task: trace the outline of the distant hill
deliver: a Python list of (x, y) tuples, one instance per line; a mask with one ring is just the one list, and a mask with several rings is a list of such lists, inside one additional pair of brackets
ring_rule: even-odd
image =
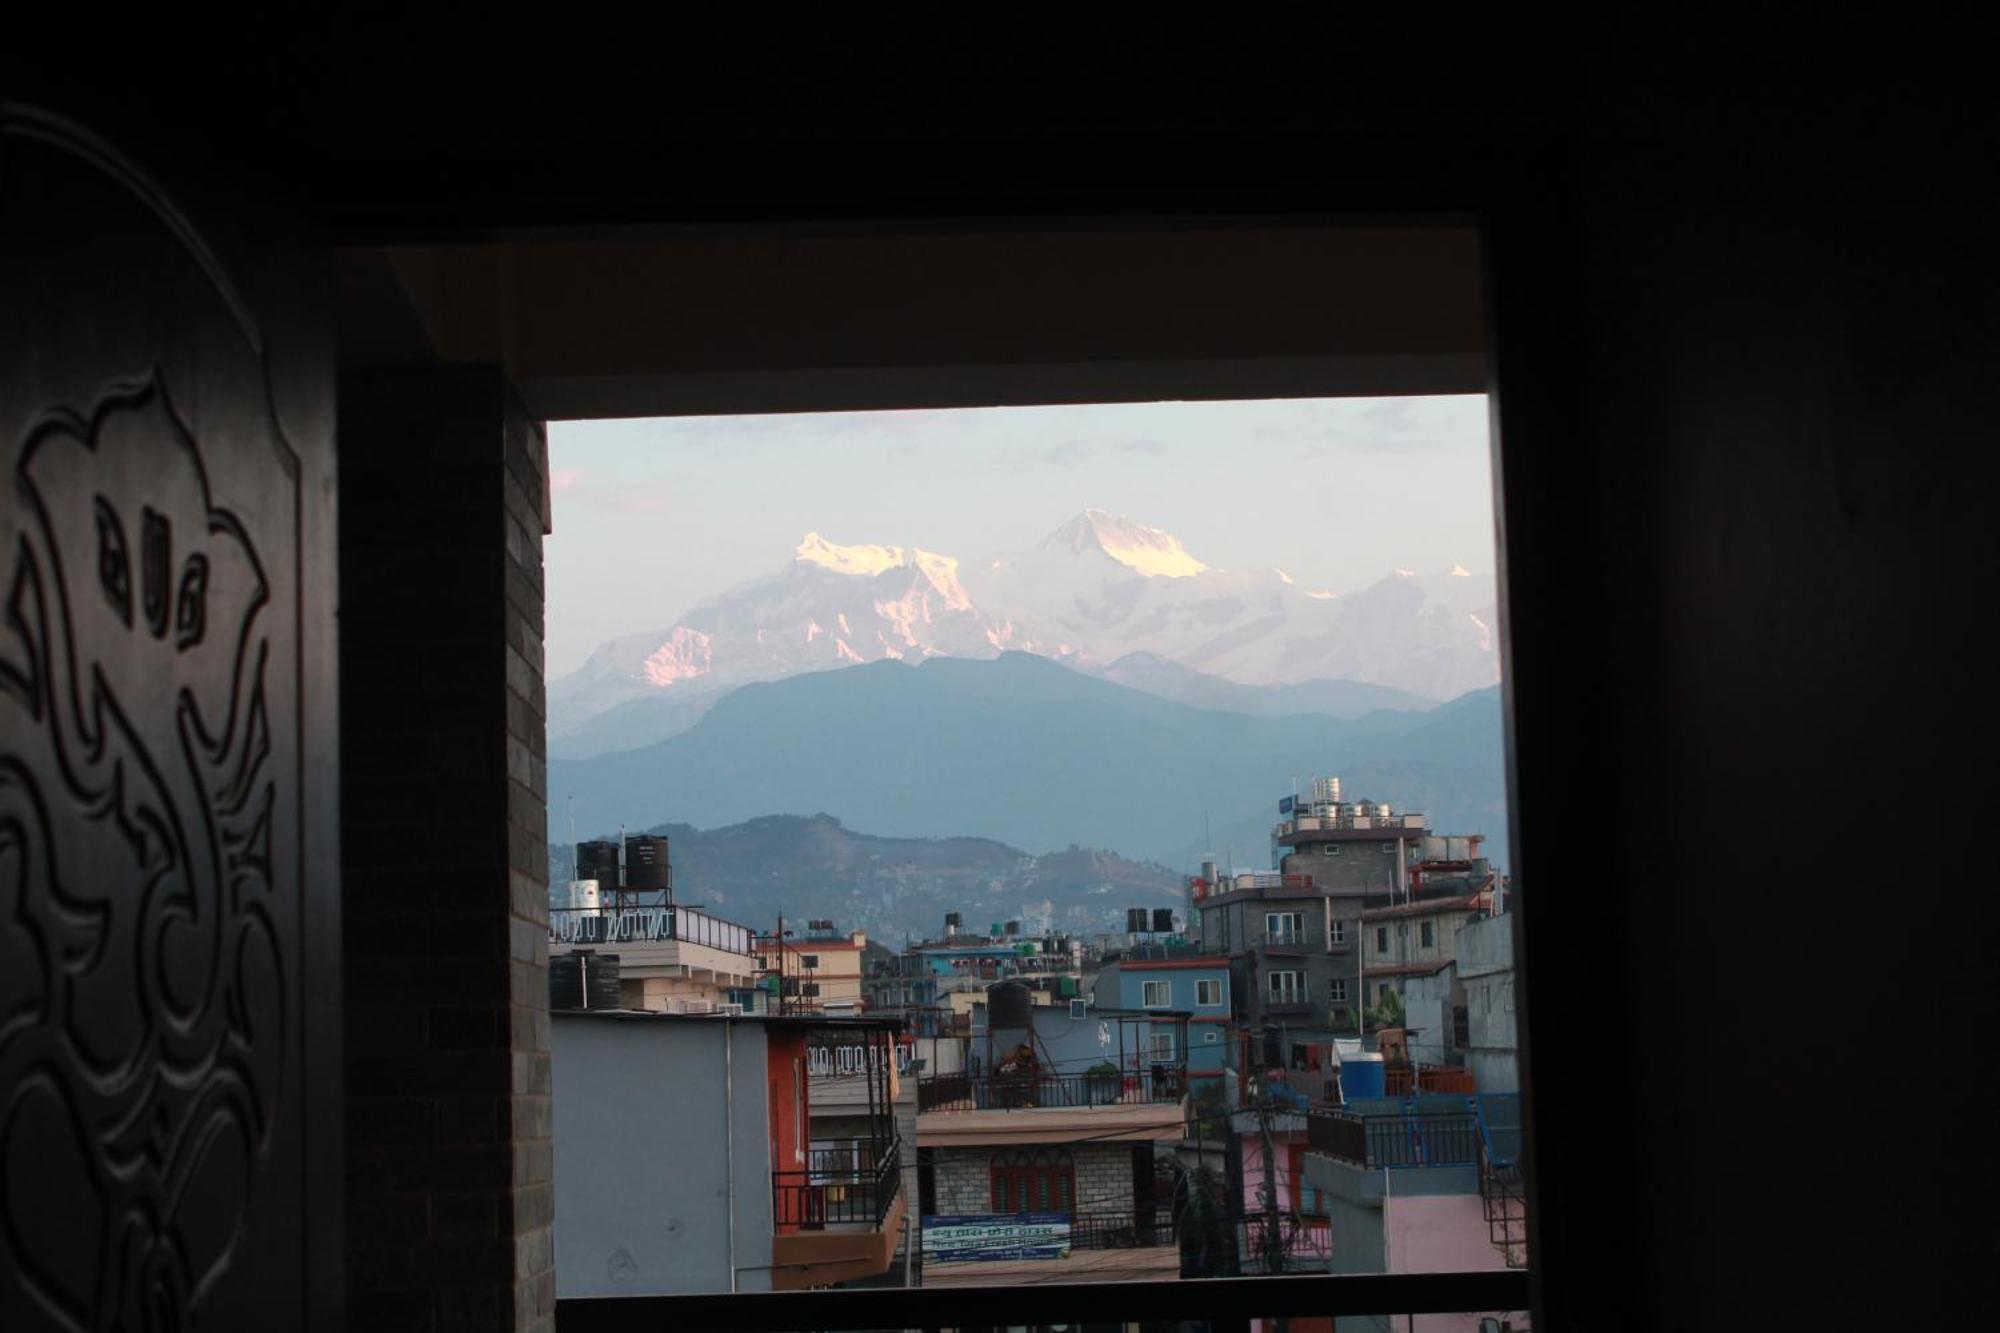
[(1357, 718), (1377, 710), (1424, 711), (1437, 707), (1439, 700), (1396, 688), (1357, 681), (1327, 679), (1284, 684), (1244, 684), (1199, 671), (1150, 652), (1132, 652), (1092, 674), (1161, 698), (1198, 707), (1269, 717), (1314, 713), (1339, 718)]
[[(962, 911), (968, 930), (982, 931), (995, 922), (1024, 919), (1031, 927), (1086, 932), (1121, 928), (1126, 907), (1180, 906), (1181, 878), (1177, 872), (1084, 847), (1034, 856), (994, 840), (964, 837), (913, 839), (882, 837), (852, 831), (832, 816), (768, 816), (708, 831), (675, 822), (647, 830), (669, 838), (678, 899), (743, 924), (769, 929), (781, 911), (793, 918), (831, 917), (842, 930), (859, 929), (899, 950), (904, 938), (937, 935), (947, 912)], [(551, 882), (568, 879), (570, 848), (551, 847)]]
[(723, 698), (689, 730), (657, 745), (583, 760), (550, 760), (551, 825), (565, 834), (571, 796), (579, 829), (603, 832), (672, 820), (708, 828), (778, 813), (830, 812), (848, 825), (899, 838), (977, 836), (1019, 847), (1104, 847), (1131, 859), (1187, 868), (1208, 845), (1237, 866), (1267, 866), (1276, 799), (1317, 774), (1339, 774), (1348, 793), (1427, 813), (1439, 830), (1486, 833), (1494, 858), (1504, 861), (1504, 788), (1498, 689), (1485, 689), (1425, 712), (1377, 712), (1355, 719), (1305, 715), (1266, 717), (1191, 707), (1086, 675), (1038, 656), (1010, 652), (992, 660), (933, 657), (918, 667), (890, 661), (745, 686)]

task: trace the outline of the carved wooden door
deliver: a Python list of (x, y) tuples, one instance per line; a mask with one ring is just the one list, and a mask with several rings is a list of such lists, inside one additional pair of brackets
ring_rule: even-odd
[(333, 730), (331, 349), (321, 284), (328, 253), (207, 184), (177, 192), (182, 164), (134, 161), (88, 130), (35, 107), (0, 108), (0, 747), (0, 1329), (300, 1328), (338, 1319), (338, 901)]

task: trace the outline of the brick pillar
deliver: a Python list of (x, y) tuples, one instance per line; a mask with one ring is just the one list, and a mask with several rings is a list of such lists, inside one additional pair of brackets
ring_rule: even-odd
[(496, 368), (368, 370), (343, 377), (340, 406), (340, 588), (349, 1320), (356, 1329), (553, 1328), (552, 1193), (548, 1054), (542, 560), (546, 445)]

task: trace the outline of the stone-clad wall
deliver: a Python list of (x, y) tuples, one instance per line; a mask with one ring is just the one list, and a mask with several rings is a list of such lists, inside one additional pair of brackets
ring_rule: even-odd
[[(1076, 1182), (1076, 1212), (1101, 1216), (1112, 1215), (1130, 1217), (1133, 1206), (1133, 1146), (1128, 1142), (1049, 1145), (1070, 1155)], [(933, 1161), (936, 1207), (939, 1214), (982, 1214), (992, 1211), (991, 1166), (996, 1156), (1008, 1149), (946, 1147), (935, 1150)], [(1026, 1146), (1023, 1151), (1041, 1151), (1040, 1146)]]

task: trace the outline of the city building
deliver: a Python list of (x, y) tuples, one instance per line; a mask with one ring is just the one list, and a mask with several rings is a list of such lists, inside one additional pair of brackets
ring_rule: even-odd
[(1187, 1013), (1099, 1008), (1080, 999), (1065, 1005), (1035, 1005), (1022, 982), (997, 983), (974, 1015), (963, 1071), (919, 1079), (917, 1122), (924, 1286), (1177, 1277), (1182, 1269), (1173, 1202), (1177, 1186), (1171, 1147), (1183, 1137), (1187, 1087)]
[(1405, 978), (1433, 975), (1455, 961), (1459, 932), (1468, 922), (1491, 914), (1493, 898), (1489, 890), (1461, 896), (1423, 899), (1365, 910), (1362, 919), (1362, 971), (1367, 990), (1364, 1000), (1369, 1009), (1379, 1009), (1386, 993), (1395, 992), (1400, 996)]
[(1126, 1010), (1187, 1012), (1189, 1029), (1187, 1065), (1190, 1079), (1219, 1079), (1228, 1063), (1233, 1008), (1230, 956), (1208, 952), (1195, 943), (1132, 945), (1106, 956), (1095, 977), (1092, 996), (1095, 1005)]
[(1481, 1093), (1511, 1093), (1519, 1091), (1518, 1028), (1516, 1011), (1512, 912), (1507, 912), (1467, 922), (1459, 931), (1455, 967), (1462, 993), (1463, 1039), (1460, 1043), (1465, 1063)]
[[(1520, 1123), (1518, 1097), (1509, 1093), (1471, 1096), (1424, 1095), (1408, 1098), (1351, 1098), (1342, 1109), (1315, 1108), (1305, 1116), (1308, 1144), (1303, 1159), (1304, 1181), (1327, 1216), (1332, 1240), (1325, 1271), (1344, 1274), (1466, 1272), (1524, 1266), (1526, 1259), (1526, 1209), (1519, 1183)], [(1338, 1319), (1339, 1333), (1386, 1333), (1408, 1329), (1438, 1333), (1471, 1333), (1481, 1327), (1482, 1312), (1444, 1315), (1374, 1316)]]
[(879, 1277), (891, 1269), (907, 1206), (894, 1117), (878, 1095), (848, 1138), (822, 1138), (813, 1116), (811, 1067), (815, 1050), (861, 1051), (850, 1062), (882, 1071), (877, 1088), (893, 1077), (890, 1030), (866, 1021), (556, 1009), (551, 1015), (552, 1134), (555, 1184), (554, 1268), (558, 1299), (799, 1289)]
[(554, 968), (567, 956), (589, 953), (600, 959), (615, 958), (619, 975), (618, 1006), (625, 1009), (678, 1013), (708, 1013), (743, 1004), (758, 975), (750, 929), (694, 909), (669, 904), (618, 910), (607, 904), (550, 910), (548, 955)]
[(780, 932), (759, 934), (753, 942), (759, 982), (767, 991), (773, 1011), (785, 1014), (859, 1014), (866, 1009), (862, 983), (862, 959), (868, 943), (865, 932), (838, 932), (830, 920), (809, 919), (802, 931), (780, 926)]

